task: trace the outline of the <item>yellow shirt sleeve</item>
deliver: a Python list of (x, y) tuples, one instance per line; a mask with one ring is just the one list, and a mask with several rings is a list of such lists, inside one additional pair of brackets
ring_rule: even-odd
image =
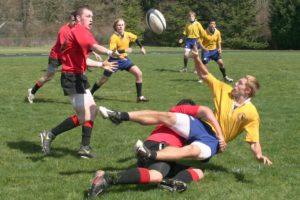
[(222, 32), (218, 31), (217, 43), (221, 43), (222, 42), (221, 33)]
[(109, 49), (112, 50), (116, 49), (117, 47), (117, 40), (118, 38), (114, 36), (114, 33), (110, 38)]
[(213, 94), (214, 98), (216, 96), (216, 92), (217, 94), (222, 88), (223, 83), (217, 79), (210, 73), (209, 73), (206, 78), (206, 81)]
[(135, 42), (137, 38), (137, 35), (134, 34), (130, 32), (127, 32), (128, 37), (130, 42)]
[(245, 125), (244, 129), (246, 133), (245, 141), (248, 142), (259, 142), (259, 122), (260, 124), (259, 116), (254, 116), (253, 118), (249, 120), (249, 122)]

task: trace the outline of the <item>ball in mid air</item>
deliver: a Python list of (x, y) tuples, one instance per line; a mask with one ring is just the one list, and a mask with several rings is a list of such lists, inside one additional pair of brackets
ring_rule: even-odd
[(166, 28), (166, 21), (164, 17), (161, 12), (155, 9), (150, 9), (146, 14), (146, 21), (147, 25), (151, 31), (152, 30), (154, 33), (158, 34), (161, 34)]

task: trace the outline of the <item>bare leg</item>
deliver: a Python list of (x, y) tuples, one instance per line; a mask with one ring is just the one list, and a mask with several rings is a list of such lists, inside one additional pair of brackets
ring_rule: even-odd
[(138, 111), (128, 112), (130, 121), (133, 121), (139, 123), (143, 125), (152, 125), (163, 124), (170, 127), (171, 126), (175, 125), (176, 121), (176, 115), (175, 113), (167, 112), (161, 112), (148, 110), (144, 110), (142, 111)]
[(200, 149), (198, 146), (194, 145), (186, 145), (188, 146), (181, 147), (181, 148), (169, 146), (159, 151), (157, 151), (157, 155), (156, 160), (167, 160), (174, 161), (186, 158), (198, 158), (198, 156), (200, 153)]

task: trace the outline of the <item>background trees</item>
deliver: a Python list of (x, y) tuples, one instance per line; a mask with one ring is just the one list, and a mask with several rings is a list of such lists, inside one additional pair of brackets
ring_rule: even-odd
[[(118, 17), (123, 17), (127, 24), (127, 30), (132, 31), (144, 39), (144, 43), (150, 45), (177, 46), (177, 42), (178, 36), (182, 31), (187, 19), (187, 12), (192, 9), (198, 14), (197, 18), (205, 28), (209, 19), (215, 19), (223, 37), (223, 45), (230, 48), (245, 49), (262, 49), (266, 48), (279, 49), (300, 49), (300, 41), (300, 0), (187, 0), (179, 0), (177, 1), (169, 0), (97, 0), (8, 0), (6, 1), (0, 1), (0, 24), (7, 22), (0, 30), (0, 45), (23, 45), (27, 46), (42, 45), (52, 45), (59, 27), (66, 22), (70, 12), (80, 5), (88, 4), (94, 10), (94, 26), (93, 31), (97, 39), (102, 43), (107, 43), (110, 35), (113, 31), (112, 26), (113, 21)], [(145, 24), (144, 18), (145, 14), (151, 8), (157, 8), (163, 13), (167, 21), (167, 29), (162, 35), (157, 35), (148, 30)]]

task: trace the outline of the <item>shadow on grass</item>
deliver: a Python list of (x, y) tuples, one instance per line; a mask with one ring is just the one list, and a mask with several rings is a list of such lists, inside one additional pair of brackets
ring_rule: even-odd
[[(53, 99), (47, 98), (35, 98), (34, 101), (34, 103), (53, 103), (66, 104), (70, 104), (69, 101), (61, 101)], [(29, 104), (26, 96), (24, 99), (24, 103)]]
[(67, 148), (52, 148), (51, 150), (51, 154), (46, 156), (42, 153), (41, 146), (36, 144), (35, 142), (27, 141), (19, 141), (17, 142), (7, 142), (7, 146), (12, 149), (16, 149), (19, 150), (25, 154), (35, 154), (33, 155), (27, 155), (26, 158), (31, 160), (34, 162), (36, 162), (42, 160), (46, 157), (50, 157), (57, 158), (63, 157), (67, 155), (71, 155), (79, 159), (81, 159), (80, 158), (77, 153), (77, 151), (71, 150)]
[(178, 68), (178, 70), (172, 69), (161, 68), (157, 68), (155, 69), (154, 70), (154, 71), (163, 72), (173, 72), (180, 73), (179, 70)]
[(135, 103), (135, 99), (134, 98), (131, 102), (131, 100), (127, 100), (115, 98), (110, 98), (104, 97), (94, 96), (94, 99), (97, 100), (104, 100), (111, 101), (120, 102), (131, 103)]

